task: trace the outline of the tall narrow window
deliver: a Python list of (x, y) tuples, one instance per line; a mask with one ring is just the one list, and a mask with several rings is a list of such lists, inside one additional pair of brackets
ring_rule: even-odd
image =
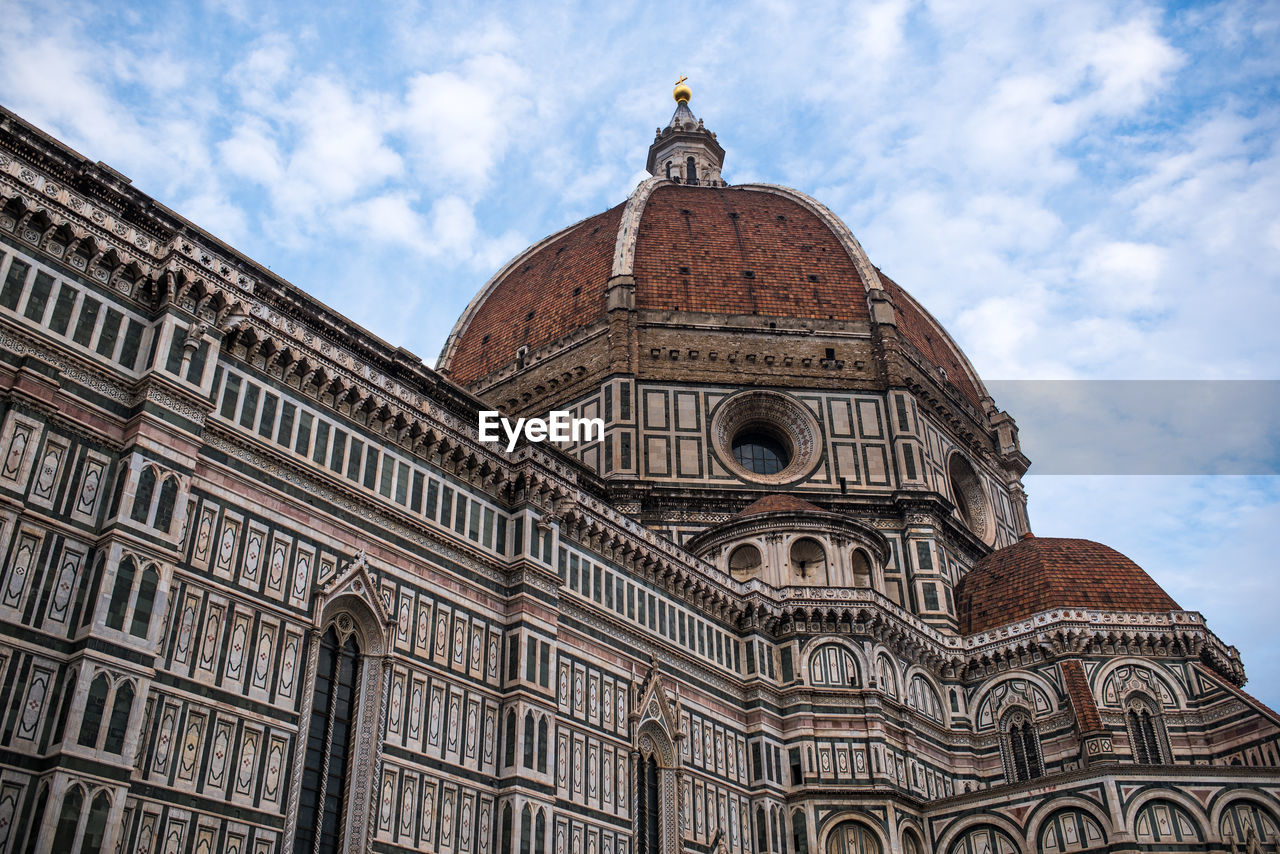
[(146, 638), (148, 634), (158, 582), (158, 576), (153, 566), (149, 566), (143, 571), (130, 625), (130, 634), (142, 638)]
[(1160, 727), (1158, 717), (1152, 710), (1151, 705), (1142, 699), (1135, 698), (1128, 703), (1129, 707), (1126, 713), (1126, 722), (1134, 761), (1139, 764), (1160, 764), (1164, 761), (1159, 734)]
[(690, 156), (687, 158), (686, 165), (687, 178), (686, 183), (692, 185), (696, 185), (698, 181), (696, 162), (694, 158)]
[(360, 671), (359, 651), (353, 635), (340, 644), (336, 631), (331, 627), (321, 639), (317, 657), (315, 684), (307, 739), (304, 773), (300, 790), (298, 822), (294, 846), (295, 851), (317, 851), (323, 854), (336, 854), (341, 848), (347, 778), (349, 773), (354, 711), (358, 704), (357, 681)]
[(78, 742), (82, 746), (96, 748), (108, 692), (108, 681), (106, 675), (100, 673), (93, 681), (91, 685), (82, 719)]
[(545, 811), (540, 809), (538, 812), (534, 832), (534, 854), (545, 854), (545, 847), (546, 825)]
[(111, 806), (109, 797), (106, 792), (100, 792), (94, 799), (86, 824), (80, 854), (100, 854)]
[(548, 735), (548, 724), (545, 716), (540, 719), (538, 726), (537, 751), (537, 770), (541, 773), (545, 773), (547, 769)]
[(504, 767), (512, 767), (515, 763), (516, 737), (516, 716), (514, 711), (509, 711), (507, 716), (504, 752)]
[(169, 533), (177, 497), (178, 487), (176, 478), (170, 476), (164, 482), (161, 488), (155, 518), (154, 527), (165, 533)]
[(510, 805), (504, 805), (503, 810), (499, 833), (499, 845), (498, 850), (501, 852), (510, 852), (512, 843), (512, 814)]
[(526, 713), (524, 723), (523, 748), (523, 767), (533, 769), (534, 765), (534, 740), (535, 736), (532, 712)]
[(143, 523), (147, 521), (156, 480), (155, 469), (148, 467), (141, 473), (135, 494), (131, 515), (133, 521)]
[(29, 816), (28, 825), (28, 834), (24, 854), (37, 854), (36, 848), (39, 840), (40, 832), (48, 802), (49, 788), (47, 784), (42, 784), (32, 811)]
[(808, 845), (807, 824), (805, 814), (802, 810), (795, 810), (792, 814), (793, 848), (795, 854), (808, 854)]
[(133, 559), (126, 556), (120, 563), (117, 572), (105, 624), (111, 629), (122, 630), (135, 575), (135, 565)]
[(133, 684), (126, 681), (120, 683), (116, 691), (103, 749), (107, 752), (115, 754), (123, 753), (125, 737), (134, 696)]
[(637, 854), (661, 854), (659, 815), (662, 808), (660, 793), (659, 773), (656, 755), (638, 758), (635, 774), (632, 778), (636, 781), (638, 808), (636, 820)]
[(79, 786), (74, 786), (68, 790), (64, 796), (51, 849), (58, 852), (71, 852), (78, 828), (83, 801), (83, 791)]
[(1008, 758), (1009, 780), (1014, 783), (1023, 782), (1039, 777), (1044, 773), (1040, 754), (1038, 734), (1029, 716), (1021, 710), (1015, 710), (1006, 719), (1006, 733)]
[(532, 814), (530, 806), (526, 805), (522, 813), (521, 826), (520, 854), (532, 854), (531, 848), (532, 836)]

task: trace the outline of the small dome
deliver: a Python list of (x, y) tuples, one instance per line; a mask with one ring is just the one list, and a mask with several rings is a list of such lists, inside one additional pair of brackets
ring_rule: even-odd
[(1160, 612), (1179, 610), (1179, 606), (1144, 570), (1126, 556), (1102, 544), (1085, 539), (1027, 537), (980, 559), (960, 581), (956, 594), (962, 634), (970, 634), (1011, 623), (1054, 608), (1082, 608), (1121, 611)]
[(738, 519), (758, 515), (777, 512), (826, 513), (822, 509), (809, 502), (794, 496), (785, 494), (771, 494), (757, 500), (749, 505), (741, 511), (735, 514), (733, 518)]

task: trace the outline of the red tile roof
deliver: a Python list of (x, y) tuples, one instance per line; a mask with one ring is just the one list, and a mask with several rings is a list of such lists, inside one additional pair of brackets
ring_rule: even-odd
[[(633, 266), (636, 309), (867, 323), (870, 318), (865, 285), (840, 238), (815, 214), (794, 198), (758, 189), (661, 185), (647, 198), (636, 234)], [(624, 206), (620, 205), (580, 223), (523, 258), (496, 283), (458, 333), (448, 370), (453, 379), (467, 385), (514, 361), (519, 346), (535, 350), (602, 319), (606, 313), (606, 290)], [(981, 408), (981, 395), (950, 337), (899, 285), (881, 275), (893, 300), (901, 336), (940, 368), (973, 406)]]
[(1180, 608), (1135, 562), (1103, 544), (1081, 539), (1027, 537), (1012, 545), (996, 551), (979, 560), (957, 586), (957, 601), (962, 633), (969, 634), (1011, 623), (1052, 608), (1071, 607), (1144, 612), (1166, 612)]
[(955, 384), (966, 399), (981, 411), (981, 395), (953, 349), (948, 335), (939, 333), (936, 321), (930, 319), (923, 308), (895, 282), (881, 272), (880, 277), (885, 288), (892, 298), (899, 330), (904, 339), (918, 350), (936, 366), (945, 369), (948, 380)]
[(866, 290), (849, 255), (834, 234), (819, 218), (795, 201), (776, 194), (756, 190), (665, 185), (658, 187), (647, 201), (635, 245), (636, 308), (781, 317), (865, 321), (869, 319)]
[(1093, 693), (1089, 686), (1087, 677), (1079, 659), (1064, 659), (1060, 664), (1065, 681), (1068, 694), (1080, 732), (1084, 734), (1107, 731), (1101, 720)]
[(592, 322), (606, 314), (605, 291), (611, 272), (618, 227), (624, 205), (586, 219), (519, 263), (483, 301), (460, 338), (449, 370), (453, 380), (468, 384), (515, 360), (516, 350), (522, 345), (534, 350)]
[(824, 512), (820, 508), (809, 502), (791, 495), (781, 494), (771, 494), (759, 499), (734, 515), (734, 518), (738, 518), (775, 512)]

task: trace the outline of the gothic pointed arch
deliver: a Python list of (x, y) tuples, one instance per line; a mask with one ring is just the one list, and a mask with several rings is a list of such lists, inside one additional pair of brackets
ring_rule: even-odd
[(685, 735), (679, 726), (680, 718), (679, 700), (667, 690), (656, 660), (649, 674), (639, 688), (632, 704), (632, 716), (634, 739), (632, 750), (633, 814), (635, 818), (636, 854), (665, 854), (677, 852), (684, 834), (681, 825), (683, 810), (680, 802), (681, 758), (680, 743)]
[(300, 851), (313, 848), (325, 837), (340, 850), (364, 850), (368, 841), (374, 784), (380, 775), (381, 747), (375, 735), (385, 711), (385, 687), (390, 667), (388, 636), (391, 620), (377, 593), (379, 587), (363, 550), (319, 589), (314, 599), (313, 622), (308, 645), (307, 686), (301, 717), (307, 732), (305, 746), (295, 758), (287, 824)]

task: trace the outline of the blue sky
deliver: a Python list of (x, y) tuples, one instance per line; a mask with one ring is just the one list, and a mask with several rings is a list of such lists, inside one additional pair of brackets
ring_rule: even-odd
[[(197, 4), (9, 2), (0, 47), (0, 102), (87, 154), (130, 176), (135, 185), (385, 338), (433, 361), (453, 321), (473, 294), (510, 255), (555, 229), (621, 201), (641, 177), (648, 143), (672, 113), (671, 85), (689, 74), (694, 108), (727, 148), (726, 180), (787, 183), (819, 197), (845, 219), (876, 262), (942, 319), (986, 379), (1276, 379), (1280, 358), (1280, 5), (1266, 3), (974, 2), (493, 4), (271, 5), (245, 1)], [(1280, 708), (1280, 644), (1273, 626), (1280, 477), (1028, 476), (1036, 533), (1097, 538), (1130, 555), (1244, 655), (1252, 691)]]

